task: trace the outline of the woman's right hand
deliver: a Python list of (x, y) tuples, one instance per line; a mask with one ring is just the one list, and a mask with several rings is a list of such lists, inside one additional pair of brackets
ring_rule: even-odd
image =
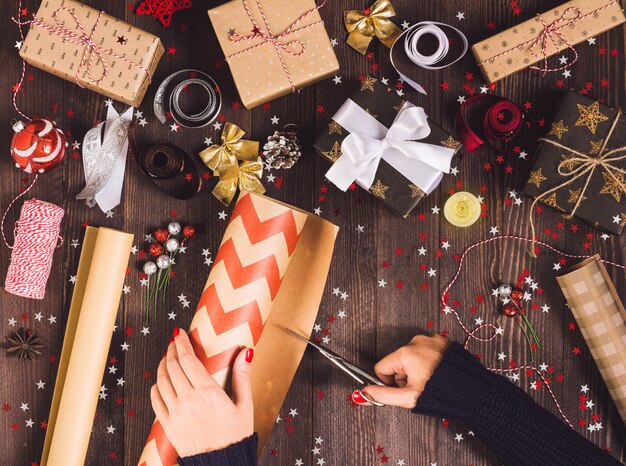
[(409, 343), (383, 358), (375, 366), (375, 371), (378, 378), (388, 386), (369, 385), (363, 389), (367, 397), (384, 404), (413, 409), (426, 384), (439, 364), (449, 344), (448, 340), (438, 335), (427, 336), (419, 335), (412, 339)]

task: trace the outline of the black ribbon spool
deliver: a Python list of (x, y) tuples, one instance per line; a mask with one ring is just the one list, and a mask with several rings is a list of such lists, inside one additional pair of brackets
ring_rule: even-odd
[[(191, 198), (200, 191), (202, 184), (202, 178), (196, 165), (188, 154), (179, 147), (172, 144), (154, 144), (146, 148), (141, 152), (138, 160), (142, 170), (156, 187), (171, 197), (181, 200), (186, 200)], [(192, 179), (188, 181), (187, 174), (192, 174)]]
[[(153, 105), (155, 114), (162, 123), (166, 123), (166, 115), (170, 114), (175, 122), (187, 128), (198, 128), (206, 126), (216, 119), (221, 109), (222, 101), (217, 85), (213, 79), (205, 73), (197, 70), (187, 69), (175, 73), (167, 77), (160, 85), (156, 93)], [(189, 114), (184, 111), (179, 103), (183, 92), (189, 89), (189, 86), (199, 86), (207, 96), (207, 103), (203, 110)]]

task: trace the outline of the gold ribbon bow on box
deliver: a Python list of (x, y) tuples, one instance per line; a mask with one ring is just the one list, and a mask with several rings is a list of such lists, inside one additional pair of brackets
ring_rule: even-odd
[(262, 174), (263, 167), (259, 153), (259, 142), (242, 139), (245, 133), (241, 128), (234, 124), (227, 122), (221, 135), (221, 144), (214, 144), (200, 152), (201, 159), (220, 179), (213, 191), (213, 195), (225, 205), (229, 205), (238, 188), (260, 194), (266, 192), (260, 181)]
[(402, 31), (388, 18), (395, 16), (395, 11), (389, 0), (377, 0), (371, 7), (364, 10), (349, 10), (344, 12), (344, 23), (346, 28), (349, 33), (347, 43), (361, 54), (365, 54), (372, 39), (376, 36), (385, 46), (391, 47)]

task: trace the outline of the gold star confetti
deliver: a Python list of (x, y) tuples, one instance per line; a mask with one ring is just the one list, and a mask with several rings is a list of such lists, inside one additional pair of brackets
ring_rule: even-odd
[(342, 129), (341, 125), (334, 120), (331, 120), (328, 126), (329, 128), (328, 134), (330, 135), (334, 133), (342, 135)]
[(563, 154), (561, 154), (561, 158), (563, 162), (565, 162), (563, 165), (565, 169), (570, 170), (574, 169), (577, 165), (579, 162), (572, 160), (572, 156)]
[[(582, 187), (575, 190), (568, 190), (570, 196), (567, 202), (570, 203), (577, 203), (580, 196), (581, 196), (582, 192)], [(587, 199), (587, 197), (583, 195), (581, 202)]]
[(556, 191), (546, 198), (541, 200), (543, 203), (551, 207), (556, 208), (560, 210), (564, 210), (562, 208), (558, 206), (557, 202), (557, 198)]
[(342, 154), (341, 147), (338, 141), (335, 141), (330, 151), (324, 152), (321, 153), (328, 159), (333, 162), (335, 162)]
[(406, 102), (405, 100), (401, 100), (401, 102), (397, 105), (393, 107), (396, 112), (399, 112), (405, 104)]
[(445, 141), (440, 141), (440, 144), (444, 147), (452, 149), (454, 149), (460, 145), (460, 142), (456, 140), (450, 135)]
[(385, 199), (385, 193), (389, 188), (390, 187), (385, 185), (379, 180), (381, 179), (378, 179), (375, 184), (371, 186), (369, 191), (375, 196), (381, 198), (381, 199)]
[(411, 195), (412, 198), (420, 197), (421, 198), (425, 197), (425, 192), (419, 187), (414, 184), (410, 184), (408, 185), (412, 192)]
[(624, 174), (617, 172), (612, 175), (604, 171), (602, 174), (606, 183), (605, 184), (598, 194), (608, 194), (612, 195), (617, 202), (621, 202), (621, 196), (624, 192), (623, 187), (625, 184)]
[(534, 184), (539, 188), (542, 182), (548, 179), (542, 175), (542, 168), (537, 169), (539, 170), (531, 171), (528, 181), (528, 183)]
[(373, 118), (377, 118), (377, 115), (373, 114), (370, 110), (369, 108), (366, 108), (364, 109), (366, 113), (370, 114)]
[(368, 76), (361, 81), (361, 91), (368, 90), (374, 91), (374, 85), (377, 81), (377, 79), (370, 76)]
[(580, 113), (579, 117), (575, 124), (577, 126), (585, 126), (589, 129), (592, 134), (595, 134), (598, 124), (603, 121), (608, 120), (608, 117), (604, 115), (600, 112), (599, 106), (599, 102), (595, 101), (591, 105), (587, 106), (581, 104), (577, 104), (578, 109)]
[(604, 143), (604, 138), (600, 140), (595, 142), (593, 141), (589, 141), (592, 147), (589, 153), (590, 155), (599, 154), (602, 149), (602, 147)]
[(557, 137), (559, 140), (561, 139), (563, 134), (568, 131), (568, 129), (564, 124), (563, 120), (560, 121), (556, 123), (552, 123), (552, 127), (549, 133), (549, 135), (553, 135)]

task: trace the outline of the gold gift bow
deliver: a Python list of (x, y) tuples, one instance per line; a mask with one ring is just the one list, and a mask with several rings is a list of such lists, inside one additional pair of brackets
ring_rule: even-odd
[[(626, 170), (614, 165), (612, 163), (626, 159), (626, 146), (621, 147), (604, 152), (622, 113), (618, 108), (617, 114), (604, 141), (597, 157), (593, 157), (552, 140), (545, 138), (539, 138), (539, 141), (545, 142), (576, 155), (559, 163), (557, 170), (560, 175), (569, 178), (562, 183), (553, 187), (537, 196), (532, 203), (529, 214), (532, 240), (530, 253), (532, 257), (537, 257), (534, 251), (536, 242), (533, 212), (537, 204), (542, 198), (567, 186), (583, 176), (587, 175), (584, 185), (571, 212), (564, 217), (572, 218), (579, 207), (595, 171), (597, 167), (603, 168), (626, 194), (626, 184), (615, 175), (616, 172), (626, 176)], [(614, 156), (620, 152), (622, 155)]]
[(233, 123), (226, 122), (221, 135), (221, 145), (214, 144), (200, 152), (200, 156), (205, 165), (218, 174), (237, 166), (238, 160), (252, 162), (256, 161), (258, 157), (259, 143), (255, 141), (251, 141), (242, 139), (246, 132)]
[(260, 181), (263, 169), (263, 163), (258, 155), (255, 161), (245, 161), (228, 168), (223, 172), (219, 173), (220, 180), (212, 191), (213, 195), (221, 202), (225, 205), (229, 205), (234, 197), (238, 186), (240, 190), (263, 194), (265, 189)]
[(381, 42), (387, 47), (391, 47), (396, 39), (401, 34), (401, 30), (388, 18), (395, 16), (395, 11), (389, 0), (377, 0), (371, 7), (363, 11), (359, 10), (350, 10), (344, 12), (344, 23), (346, 28), (349, 33), (347, 43), (361, 54), (365, 54), (370, 43), (374, 36), (378, 37)]

